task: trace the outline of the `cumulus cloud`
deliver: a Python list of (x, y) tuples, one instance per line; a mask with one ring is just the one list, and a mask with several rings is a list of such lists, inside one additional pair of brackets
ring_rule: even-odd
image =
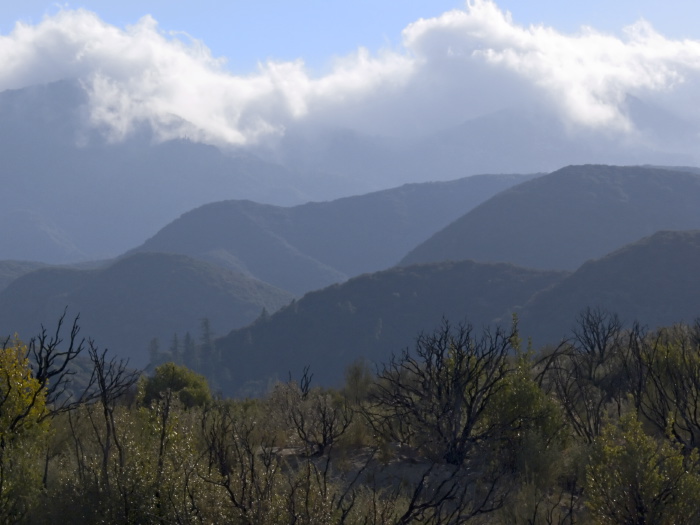
[(471, 0), (463, 7), (435, 18), (418, 20), (404, 29), (402, 49), (373, 51), (363, 49), (337, 60), (327, 75), (312, 78), (301, 59), (293, 62), (266, 62), (248, 75), (235, 75), (199, 41), (161, 31), (153, 18), (146, 16), (133, 26), (118, 28), (103, 22), (94, 12), (64, 10), (36, 25), (18, 24), (9, 35), (0, 36), (0, 90), (77, 77), (89, 94), (91, 123), (107, 131), (113, 141), (126, 137), (139, 122), (150, 122), (161, 138), (185, 137), (210, 143), (249, 144), (267, 136), (282, 134), (288, 126), (300, 123), (340, 125), (374, 133), (422, 132), (505, 107), (538, 103), (552, 104), (566, 122), (586, 127), (631, 131), (632, 125), (623, 105), (628, 94), (653, 96), (668, 106), (678, 102), (678, 93), (682, 103), (697, 102), (694, 87), (700, 71), (700, 42), (670, 40), (656, 32), (650, 24), (641, 20), (617, 36), (586, 28), (568, 35), (546, 26), (521, 26), (491, 0)]
[(114, 140), (124, 138), (138, 122), (149, 121), (164, 139), (179, 135), (202, 141), (244, 144), (266, 134), (282, 132), (286, 123), (306, 116), (317, 107), (349, 103), (373, 91), (402, 83), (411, 72), (412, 62), (408, 57), (397, 55), (375, 57), (362, 48), (354, 55), (339, 61), (331, 73), (321, 78), (310, 78), (302, 61), (260, 64), (258, 70), (244, 77), (226, 72), (224, 60), (214, 58), (202, 42), (184, 39), (160, 31), (155, 20), (147, 15), (135, 25), (120, 29), (105, 23), (94, 12), (64, 10), (34, 26), (19, 23), (10, 35), (0, 37), (0, 90), (15, 88), (67, 78), (77, 78), (82, 82), (90, 97), (92, 123), (106, 128)]
[(700, 41), (672, 41), (657, 33), (648, 22), (641, 20), (624, 30), (623, 39), (585, 26), (576, 34), (563, 34), (550, 27), (540, 26), (523, 27), (514, 22), (510, 14), (499, 9), (495, 3), (487, 0), (470, 1), (465, 10), (452, 11), (434, 19), (417, 21), (404, 30), (404, 44), (427, 62), (436, 60), (440, 53), (463, 58), (463, 63), (482, 61), (496, 68), (510, 71), (558, 105), (563, 114), (573, 122), (592, 127), (602, 126), (629, 129), (630, 123), (621, 109), (628, 94), (646, 94), (668, 91), (696, 76), (700, 68)]

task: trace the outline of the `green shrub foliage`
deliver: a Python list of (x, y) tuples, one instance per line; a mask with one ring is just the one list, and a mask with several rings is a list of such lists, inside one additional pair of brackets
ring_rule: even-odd
[(523, 349), (516, 321), (507, 329), (479, 329), (447, 322), (417, 338), (415, 347), (398, 354), (374, 373), (365, 362), (350, 364), (342, 389), (311, 385), (312, 371), (306, 367), (300, 381), (273, 384), (265, 397), (249, 399), (213, 399), (205, 378), (180, 365), (165, 362), (137, 383), (137, 373), (91, 344), (84, 349), (75, 326), (69, 338), (37, 337), (26, 345), (14, 339), (5, 341), (0, 358), (0, 523), (81, 523), (382, 524), (386, 523), (477, 524), (666, 524), (699, 522), (700, 495), (700, 406), (700, 323), (647, 331), (636, 325), (625, 328), (615, 315), (599, 310), (586, 310), (577, 318), (571, 337), (555, 348)]
[(184, 366), (178, 365), (172, 362), (168, 362), (157, 367), (152, 376), (144, 379), (141, 386), (143, 403), (149, 405), (154, 401), (162, 399), (168, 392), (174, 394), (185, 407), (201, 406), (211, 402), (212, 398), (208, 383), (205, 377), (192, 371)]

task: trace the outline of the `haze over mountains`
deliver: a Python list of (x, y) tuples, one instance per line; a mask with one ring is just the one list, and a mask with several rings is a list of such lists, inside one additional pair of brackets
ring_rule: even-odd
[(345, 280), (349, 277), (394, 266), (408, 251), (470, 209), (503, 190), (532, 177), (520, 175), (490, 175), (470, 177), (452, 181), (404, 185), (393, 189), (326, 202), (314, 202), (292, 207), (264, 205), (248, 201), (228, 201), (209, 204), (188, 212), (164, 228), (133, 251), (154, 251), (188, 254), (252, 276), (293, 293), (299, 294)]
[(244, 395), (264, 392), (271, 380), (286, 380), (289, 373), (297, 377), (306, 365), (310, 366), (317, 382), (321, 384), (339, 384), (348, 365), (360, 359), (376, 364), (387, 361), (393, 353), (410, 346), (420, 331), (429, 331), (445, 318), (455, 323), (468, 321), (480, 328), (492, 325), (510, 325), (510, 311), (525, 303), (535, 293), (561, 280), (566, 273), (530, 270), (506, 264), (481, 264), (470, 261), (462, 261), (391, 269), (354, 278), (345, 283), (309, 293), (275, 314), (217, 340), (217, 351), (221, 358), (214, 367), (231, 379), (223, 384), (228, 394)]
[[(142, 365), (148, 340), (196, 330), (204, 316), (221, 335), (218, 358), (242, 363), (224, 377), (252, 385), (285, 375), (294, 364), (322, 364), (317, 377), (336, 381), (349, 358), (384, 356), (411, 340), (419, 330), (430, 330), (442, 315), (479, 324), (507, 322), (515, 311), (539, 342), (560, 339), (565, 318), (585, 302), (610, 305), (650, 323), (697, 316), (694, 298), (681, 292), (696, 285), (686, 268), (696, 268), (695, 233), (656, 233), (700, 230), (700, 177), (699, 166), (698, 42), (666, 38), (642, 20), (618, 36), (589, 28), (573, 34), (538, 25), (524, 27), (490, 0), (475, 0), (460, 8), (406, 25), (398, 45), (379, 51), (359, 49), (312, 75), (303, 62), (265, 61), (247, 76), (232, 72), (200, 42), (162, 31), (152, 16), (122, 30), (88, 11), (63, 9), (35, 24), (20, 24), (0, 42), (0, 182), (4, 198), (0, 235), (0, 332), (34, 334), (41, 323), (50, 326), (65, 307), (81, 312), (85, 333)], [(667, 296), (653, 286), (632, 290), (628, 276), (636, 275), (680, 293)], [(666, 259), (657, 253), (679, 246), (686, 259)]]
[[(521, 317), (523, 335), (541, 344), (562, 339), (579, 311), (589, 306), (615, 309), (627, 321), (637, 320), (654, 326), (678, 319), (692, 320), (700, 309), (696, 296), (700, 214), (700, 176), (693, 170), (584, 165), (538, 176), (477, 176), (449, 182), (415, 184), (335, 201), (283, 207), (236, 200), (212, 203), (190, 211), (117, 260), (78, 268), (42, 268), (37, 264), (4, 262), (0, 266), (9, 284), (0, 294), (0, 319), (24, 333), (36, 333), (39, 323), (50, 326), (66, 307), (80, 314), (86, 333), (142, 367), (147, 364), (146, 350), (152, 338), (159, 338), (163, 349), (174, 334), (196, 334), (202, 318), (207, 318), (218, 335), (237, 329), (219, 340), (206, 369), (229, 394), (261, 393), (271, 379), (283, 379), (300, 363), (313, 365), (321, 383), (338, 382), (347, 364), (362, 357), (378, 363), (410, 343), (419, 331), (432, 329), (443, 317), (482, 326), (509, 323), (514, 312)], [(665, 229), (696, 231), (658, 233), (640, 242), (640, 237)], [(318, 288), (291, 304), (291, 298)], [(402, 266), (377, 272), (401, 260)], [(363, 272), (373, 272), (337, 284)], [(416, 254), (429, 254), (424, 262)]]
[[(679, 127), (667, 125), (680, 117), (638, 101), (631, 103), (628, 117), (660, 135), (652, 143), (568, 128), (548, 109), (500, 110), (433, 133), (407, 138), (378, 136), (331, 127), (309, 130), (301, 126), (290, 126), (281, 138), (246, 147), (219, 148), (183, 139), (161, 141), (150, 123), (142, 122), (121, 140), (113, 140), (107, 129), (92, 122), (88, 94), (80, 82), (69, 80), (0, 93), (0, 150), (3, 188), (12, 198), (5, 206), (7, 217), (0, 225), (0, 259), (30, 260), (53, 263), (67, 263), (113, 257), (141, 243), (178, 216), (198, 206), (226, 199), (249, 199), (261, 203), (287, 206), (383, 189), (409, 182), (448, 180), (481, 173), (523, 173), (548, 172), (570, 163), (660, 164), (693, 164), (694, 151), (673, 138)], [(694, 133), (691, 122), (686, 124), (688, 134)]]
[(86, 94), (76, 81), (64, 81), (47, 85), (0, 93), (0, 148), (3, 190), (12, 197), (5, 205), (6, 218), (0, 226), (0, 259), (26, 259), (58, 263), (113, 257), (137, 244), (182, 213), (196, 206), (224, 198), (244, 197), (283, 204), (295, 203), (309, 199), (302, 190), (303, 180), (296, 179), (283, 167), (266, 163), (250, 155), (228, 155), (214, 147), (183, 140), (155, 143), (147, 125), (124, 142), (110, 143), (100, 133), (86, 125)]
[(513, 173), (550, 172), (569, 164), (623, 164), (692, 165), (698, 162), (693, 139), (700, 133), (700, 126), (673, 113), (630, 95), (622, 106), (624, 114), (641, 135), (632, 140), (628, 137), (570, 127), (548, 107), (537, 104), (522, 108), (510, 107), (481, 115), (431, 133), (403, 139), (368, 135), (344, 129), (327, 128), (313, 131), (292, 128), (269, 150), (259, 147), (253, 150), (299, 170), (313, 170), (350, 177), (377, 178), (393, 185), (409, 182), (424, 181), (430, 175), (446, 180), (479, 173)]
[(23, 275), (32, 271), (47, 266), (43, 263), (20, 261), (0, 261), (0, 290), (1, 290), (8, 286), (14, 280)]
[(439, 230), (466, 209), (531, 176), (478, 176), (450, 182), (415, 184), (356, 197), (284, 208), (247, 201), (225, 201), (198, 207), (174, 221), (142, 245), (114, 261), (104, 261), (65, 268), (53, 267), (31, 273), (43, 264), (0, 260), (0, 319), (15, 332), (34, 335), (41, 325), (51, 326), (67, 306), (72, 314), (80, 313), (85, 333), (141, 366), (147, 365), (145, 352), (152, 338), (159, 338), (163, 345), (177, 332), (197, 334), (202, 318), (209, 318), (213, 330), (220, 335), (255, 320), (264, 308), (272, 313), (296, 295), (342, 281), (350, 276), (394, 265), (406, 251)]

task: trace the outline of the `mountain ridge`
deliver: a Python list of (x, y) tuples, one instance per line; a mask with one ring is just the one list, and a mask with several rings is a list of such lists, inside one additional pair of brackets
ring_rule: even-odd
[(523, 183), (494, 196), (461, 217), (407, 254), (400, 264), (448, 260), (471, 259), (494, 262), (508, 262), (531, 268), (573, 270), (588, 259), (599, 257), (623, 245), (663, 229), (679, 230), (700, 228), (700, 176), (686, 171), (664, 170), (655, 168), (586, 165), (568, 167)]
[[(461, 261), (398, 267), (352, 278), (346, 282), (308, 293), (272, 315), (262, 317), (249, 326), (235, 330), (216, 341), (217, 352), (223, 357), (213, 368), (228, 374), (229, 394), (248, 395), (266, 387), (270, 379), (284, 380), (288, 373), (298, 374), (303, 366), (310, 365), (320, 384), (340, 383), (346, 367), (355, 360), (364, 359), (377, 363), (387, 360), (391, 354), (411, 345), (418, 331), (430, 331), (445, 317), (455, 322), (468, 321), (479, 327), (496, 323), (509, 325), (512, 320), (509, 311), (524, 303), (537, 291), (551, 285), (564, 277), (567, 273), (522, 269), (506, 263), (489, 264)], [(235, 369), (226, 363), (237, 363)]]
[(0, 292), (0, 333), (7, 331), (18, 332), (21, 337), (28, 338), (37, 333), (42, 325), (51, 328), (66, 309), (70, 317), (79, 314), (82, 331), (103, 347), (110, 347), (119, 357), (128, 358), (135, 367), (146, 366), (149, 341), (155, 337), (166, 343), (176, 333), (199, 334), (201, 319), (209, 318), (213, 330), (220, 333), (253, 321), (263, 309), (274, 311), (290, 301), (292, 296), (267, 284), (201, 261), (177, 254), (141, 253), (117, 261), (103, 268), (82, 270), (74, 268), (52, 267), (37, 269), (18, 278)]
[(460, 214), (500, 191), (521, 181), (530, 179), (533, 175), (481, 175), (451, 181), (411, 184), (387, 190), (325, 202), (312, 202), (292, 207), (282, 207), (248, 201), (222, 201), (208, 204), (189, 211), (167, 225), (140, 246), (128, 252), (151, 251), (182, 253), (240, 271), (298, 295), (345, 280), (349, 277), (393, 266), (408, 250)]
[(536, 344), (555, 343), (567, 335), (562, 327), (572, 323), (584, 307), (598, 308), (617, 313), (626, 324), (637, 320), (651, 329), (680, 322), (691, 323), (700, 317), (700, 299), (696, 293), (700, 288), (700, 277), (694, 269), (700, 264), (700, 230), (660, 231), (624, 246), (600, 258), (587, 261), (578, 269), (559, 283), (534, 295), (522, 309), (520, 316), (523, 328), (531, 335)]

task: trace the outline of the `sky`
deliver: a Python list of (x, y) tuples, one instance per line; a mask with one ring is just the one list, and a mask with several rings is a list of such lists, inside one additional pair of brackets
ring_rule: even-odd
[(451, 125), (506, 107), (545, 104), (572, 125), (634, 133), (623, 107), (627, 95), (641, 97), (693, 118), (700, 104), (696, 94), (700, 60), (700, 2), (635, 0), (564, 2), (552, 0), (357, 0), (347, 2), (325, 0), (187, 1), (133, 1), (90, 0), (58, 3), (41, 0), (26, 0), (0, 4), (0, 91), (76, 77), (90, 96), (90, 124), (105, 129), (111, 140), (121, 140), (141, 121), (151, 122), (162, 138), (185, 137), (205, 142), (244, 145), (280, 135), (295, 125), (336, 125), (379, 135), (415, 134)]
[[(258, 61), (304, 59), (310, 67), (321, 71), (331, 56), (348, 54), (360, 46), (375, 50), (385, 46), (395, 46), (401, 43), (401, 32), (408, 24), (421, 18), (436, 17), (448, 10), (462, 8), (466, 2), (459, 0), (355, 0), (351, 2), (336, 0), (233, 0), (226, 2), (215, 0), (121, 0), (92, 0), (61, 2), (46, 0), (23, 0), (19, 2), (1, 2), (0, 7), (0, 34), (8, 34), (19, 20), (33, 25), (63, 9), (86, 9), (97, 13), (105, 22), (120, 27), (134, 24), (145, 15), (151, 15), (164, 31), (183, 32), (205, 42), (215, 56), (227, 56), (229, 69), (242, 74), (254, 69)], [(564, 32), (576, 32), (583, 26), (590, 26), (605, 32), (620, 33), (623, 28), (643, 18), (651, 22), (656, 30), (671, 38), (700, 38), (700, 3), (693, 0), (632, 0), (569, 2), (558, 0), (500, 0), (497, 5), (510, 12), (520, 25), (543, 24)]]

